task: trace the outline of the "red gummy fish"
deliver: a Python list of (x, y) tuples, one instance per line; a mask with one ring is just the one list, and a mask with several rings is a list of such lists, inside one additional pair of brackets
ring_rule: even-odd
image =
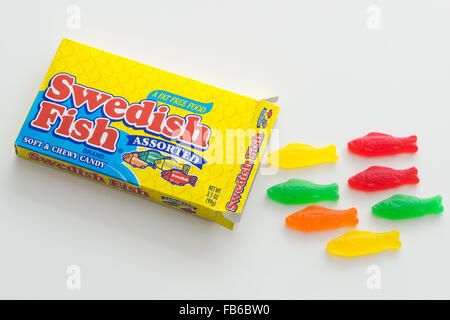
[(414, 153), (418, 151), (417, 140), (417, 136), (413, 135), (408, 137), (396, 137), (386, 134), (376, 132), (372, 132), (363, 137), (358, 138), (349, 142), (348, 147), (349, 151), (364, 156), (378, 156), (391, 155), (401, 153)]
[(349, 186), (356, 189), (364, 191), (375, 191), (393, 188), (406, 184), (415, 184), (419, 183), (418, 171), (416, 167), (412, 167), (408, 169), (398, 170), (392, 168), (380, 166), (371, 166), (366, 170), (359, 173), (350, 178), (348, 181)]
[(168, 170), (161, 172), (161, 177), (166, 180), (173, 184), (180, 186), (185, 186), (183, 185), (189, 184), (193, 186), (194, 187), (199, 177), (187, 175), (180, 170), (176, 169), (170, 169), (172, 170)]

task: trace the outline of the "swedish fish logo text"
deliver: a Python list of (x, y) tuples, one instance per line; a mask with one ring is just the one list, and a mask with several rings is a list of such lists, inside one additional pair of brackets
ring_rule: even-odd
[[(208, 149), (211, 131), (209, 127), (201, 123), (202, 119), (200, 115), (191, 114), (183, 117), (174, 114), (169, 115), (170, 108), (166, 105), (157, 105), (156, 101), (144, 100), (139, 103), (129, 104), (126, 99), (119, 97), (76, 83), (76, 77), (65, 73), (59, 73), (52, 78), (44, 94), (44, 100), (40, 102), (38, 113), (30, 124), (30, 126), (43, 131), (50, 131), (53, 126), (57, 126), (53, 133), (58, 136), (62, 137), (110, 152), (115, 152), (119, 134), (118, 130), (109, 126), (111, 121), (122, 121), (126, 126), (184, 144), (197, 149), (204, 150)], [(82, 106), (89, 115), (100, 109), (103, 116), (92, 119), (77, 117), (78, 111)], [(71, 107), (61, 105), (70, 100)]]

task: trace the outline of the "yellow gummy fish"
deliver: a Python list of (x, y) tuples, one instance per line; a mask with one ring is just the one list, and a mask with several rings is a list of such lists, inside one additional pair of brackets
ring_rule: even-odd
[(336, 153), (336, 145), (330, 145), (326, 147), (318, 148), (310, 145), (298, 143), (291, 143), (280, 149), (271, 153), (267, 156), (269, 164), (275, 166), (282, 168), (297, 168), (316, 165), (321, 163), (337, 161), (338, 157)]
[(363, 255), (377, 253), (384, 250), (393, 249), (398, 249), (402, 246), (399, 237), (399, 232), (395, 230), (383, 233), (378, 233), (367, 231), (352, 230), (337, 238), (331, 241), (327, 245), (327, 251), (332, 254), (341, 256), (350, 257)]

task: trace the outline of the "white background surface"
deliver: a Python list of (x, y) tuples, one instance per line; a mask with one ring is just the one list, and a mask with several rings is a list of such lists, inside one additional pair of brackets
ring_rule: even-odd
[[(447, 212), (411, 220), (394, 222), (373, 217), (370, 212), (371, 205), (395, 193), (405, 193), (425, 197), (441, 193), (446, 207), (449, 197), (448, 150), (450, 89), (449, 1), (318, 0), (314, 1), (240, 1), (3, 1), (0, 12), (1, 52), (0, 201), (0, 298), (201, 298), (449, 298), (450, 275), (450, 220)], [(16, 157), (13, 144), (60, 41), (63, 36), (133, 59), (255, 98), (279, 95), (281, 111), (276, 126), (279, 130), (280, 143), (301, 142), (321, 146), (333, 143), (338, 146), (339, 162), (310, 168), (279, 172), (275, 175), (256, 177), (241, 223), (231, 232), (215, 224)], [(304, 207), (277, 204), (267, 199), (265, 189), (293, 177), (309, 179), (318, 183), (339, 182), (342, 200), (328, 206), (341, 209), (356, 206), (359, 211), (359, 229), (377, 231), (400, 230), (403, 245), (400, 250), (352, 259), (329, 256), (325, 250), (326, 243), (349, 229), (307, 234), (286, 229), (283, 218)], [(420, 185), (369, 194), (350, 190), (345, 181), (352, 175), (374, 164), (403, 168), (414, 166), (419, 168)], [(371, 131), (379, 131), (401, 136), (418, 134), (419, 150), (418, 154), (369, 159), (351, 155), (346, 150), (346, 142)], [(81, 290), (67, 290), (67, 265), (79, 265), (81, 269)], [(81, 9), (80, 29), (68, 29), (66, 9), (72, 3)], [(370, 290), (366, 284), (370, 265), (379, 266), (381, 273), (381, 290)], [(381, 26), (379, 30), (367, 27), (371, 5), (380, 10)]]

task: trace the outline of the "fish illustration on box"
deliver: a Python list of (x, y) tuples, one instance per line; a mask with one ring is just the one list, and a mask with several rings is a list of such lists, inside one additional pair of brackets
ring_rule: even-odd
[(189, 172), (191, 167), (187, 164), (182, 164), (178, 163), (175, 159), (169, 156), (163, 156), (160, 152), (152, 150), (148, 150), (144, 151), (125, 153), (122, 156), (123, 161), (127, 163), (136, 168), (143, 169), (149, 167), (153, 169), (159, 169), (163, 172), (173, 170), (178, 170), (187, 175)]
[(189, 175), (185, 174), (183, 171), (176, 169), (172, 169), (165, 171), (161, 172), (161, 177), (171, 183), (175, 185), (182, 186), (189, 184), (194, 187), (198, 179), (198, 177), (197, 176)]
[(168, 157), (167, 158), (156, 160), (155, 163), (156, 168), (158, 168), (163, 171), (168, 171), (173, 170), (173, 169), (182, 171), (184, 174), (188, 174), (190, 170), (190, 165), (184, 164), (179, 164), (175, 159)]
[(194, 187), (198, 179), (198, 176), (188, 175), (191, 166), (186, 164), (181, 164), (171, 157), (162, 155), (160, 152), (152, 150), (147, 150), (145, 151), (125, 153), (122, 156), (123, 161), (136, 168), (143, 169), (148, 167), (161, 170), (161, 177), (173, 185), (182, 186), (189, 184)]
[(268, 110), (265, 108), (264, 108), (261, 113), (258, 119), (257, 126), (259, 128), (266, 128), (268, 124), (269, 119), (272, 117), (273, 111), (271, 110), (272, 109)]
[(128, 163), (135, 168), (144, 169), (150, 166), (152, 169), (156, 169), (156, 161), (163, 160), (168, 157), (161, 155), (162, 154), (156, 151), (146, 150), (148, 151), (136, 152), (125, 153), (121, 156), (124, 162)]

